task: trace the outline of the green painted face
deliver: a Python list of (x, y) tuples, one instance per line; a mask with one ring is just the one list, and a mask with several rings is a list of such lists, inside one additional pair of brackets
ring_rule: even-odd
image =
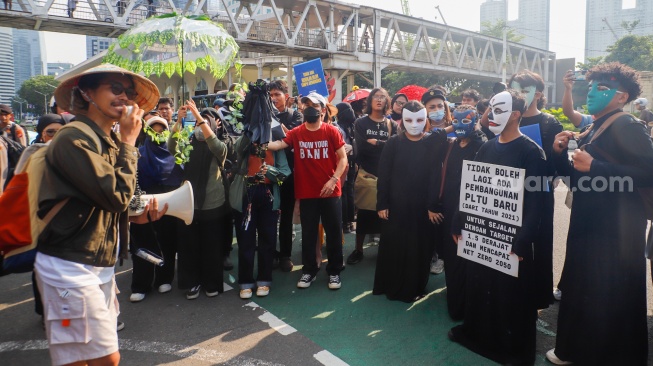
[(600, 112), (605, 109), (618, 91), (616, 87), (614, 88), (610, 88), (599, 81), (592, 81), (590, 85), (590, 89), (587, 96), (587, 107), (590, 114), (594, 115)]

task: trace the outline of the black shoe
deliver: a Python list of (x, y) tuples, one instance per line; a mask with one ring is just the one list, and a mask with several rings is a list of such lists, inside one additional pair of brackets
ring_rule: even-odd
[(363, 251), (355, 250), (348, 256), (346, 263), (352, 265), (359, 263), (362, 261), (364, 256)]
[(233, 270), (234, 266), (228, 255), (224, 257), (223, 263), (223, 267), (224, 271), (228, 271)]
[(188, 290), (186, 294), (186, 298), (189, 300), (195, 299), (199, 297), (199, 294), (201, 287), (200, 285), (197, 285)]
[(288, 257), (283, 257), (279, 259), (279, 267), (282, 272), (289, 272), (293, 270), (294, 265), (290, 258)]

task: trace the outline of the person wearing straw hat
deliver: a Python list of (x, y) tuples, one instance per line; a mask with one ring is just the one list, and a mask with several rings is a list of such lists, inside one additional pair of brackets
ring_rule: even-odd
[[(120, 234), (122, 245), (119, 252), (119, 221), (122, 235), (126, 232), (128, 218), (126, 212), (136, 187), (136, 172), (139, 153), (134, 145), (142, 126), (141, 119), (145, 110), (152, 110), (160, 96), (155, 84), (139, 75), (109, 64), (103, 64), (71, 77), (58, 86), (54, 94), (58, 106), (75, 114), (77, 125), (60, 129), (47, 150), (43, 181), (48, 183), (39, 188), (39, 213), (41, 217), (57, 212), (38, 238), (38, 251), (34, 265), (40, 293), (47, 306), (45, 310), (45, 325), (52, 363), (56, 365), (81, 362), (116, 366), (120, 360), (116, 328), (118, 312), (114, 268), (117, 258), (126, 254), (127, 238)], [(115, 122), (120, 126), (120, 137), (111, 130)]]

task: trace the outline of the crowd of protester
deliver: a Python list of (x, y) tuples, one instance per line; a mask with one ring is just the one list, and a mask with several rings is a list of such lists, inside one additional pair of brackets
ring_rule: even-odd
[[(301, 223), (301, 274), (296, 287), (309, 288), (326, 262), (327, 287), (335, 291), (343, 286), (341, 271), (366, 259), (363, 247), (377, 236), (379, 240), (372, 294), (411, 303), (424, 297), (431, 273), (445, 273), (448, 316), (461, 323), (449, 331), (449, 339), (501, 364), (534, 364), (537, 312), (560, 300), (556, 347), (545, 355), (553, 364), (647, 364), (647, 344), (645, 255), (647, 214), (637, 189), (653, 186), (653, 150), (648, 123), (653, 120), (634, 70), (615, 62), (589, 69), (588, 114), (575, 111), (572, 100), (573, 72), (564, 76), (563, 112), (583, 133), (565, 131), (553, 115), (541, 112), (546, 103), (543, 77), (528, 70), (517, 73), (485, 99), (473, 88), (461, 92), (461, 103), (453, 103), (445, 87), (433, 85), (416, 100), (375, 87), (363, 101), (333, 105), (317, 92), (293, 99), (285, 81), (276, 80), (266, 86), (282, 133), (265, 145), (252, 141), (252, 134), (236, 125), (232, 107), (248, 96), (236, 86), (226, 99), (216, 99), (213, 107), (200, 108), (191, 100), (179, 104), (175, 122), (173, 99), (162, 97), (149, 79), (115, 67), (94, 68), (65, 81), (55, 90), (56, 106), (38, 120), (36, 143), (49, 144), (45, 177), (49, 184), (39, 189), (39, 212), (58, 211), (40, 237), (33, 278), (37, 312), (43, 316), (53, 363), (62, 364), (97, 358), (114, 365), (120, 360), (116, 333), (118, 312), (113, 265), (130, 250), (133, 262), (130, 302), (143, 302), (150, 292), (171, 293), (174, 277), (188, 300), (222, 294), (224, 272), (234, 268), (230, 258), (235, 231), (240, 299), (273, 294), (273, 268), (286, 272), (299, 268), (292, 262), (295, 223)], [(545, 189), (525, 194), (523, 224), (512, 250), (520, 261), (518, 277), (509, 276), (456, 255), (460, 235), (459, 204), (464, 159), (524, 169), (527, 177), (546, 179)], [(194, 216), (189, 226), (152, 203), (128, 226), (125, 213), (134, 194), (162, 194), (176, 190), (185, 180), (192, 184)], [(554, 289), (552, 267), (555, 177), (565, 177), (573, 196), (565, 262), (560, 283)], [(14, 113), (8, 105), (0, 105), (0, 150), (1, 188), (9, 177), (8, 140), (27, 146), (27, 132), (11, 121)], [(612, 192), (581, 190), (584, 178), (629, 177), (637, 190)], [(355, 250), (344, 259), (342, 235), (355, 234)], [(539, 144), (519, 131), (526, 126), (538, 126), (541, 139)], [(644, 122), (621, 110), (634, 100)], [(62, 128), (73, 120), (88, 125), (96, 137), (79, 128)], [(158, 266), (136, 254), (143, 250), (162, 260)], [(568, 144), (572, 139), (581, 147), (568, 155)], [(320, 258), (325, 234), (327, 261)], [(187, 144), (178, 138), (189, 130)], [(43, 308), (43, 302), (64, 305)], [(85, 312), (75, 308), (85, 302)], [(184, 121), (195, 121), (187, 130)]]

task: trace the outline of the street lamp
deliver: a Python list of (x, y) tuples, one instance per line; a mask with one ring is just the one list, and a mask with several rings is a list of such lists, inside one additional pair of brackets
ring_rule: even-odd
[(22, 123), (23, 120), (23, 117), (22, 104), (25, 103), (27, 107), (27, 101), (22, 99), (15, 96), (11, 98), (14, 102), (19, 103), (20, 107), (20, 110), (19, 119)]
[(32, 90), (35, 92), (44, 96), (44, 114), (47, 114), (47, 104), (48, 106), (47, 99), (47, 94), (45, 94), (35, 90)]

